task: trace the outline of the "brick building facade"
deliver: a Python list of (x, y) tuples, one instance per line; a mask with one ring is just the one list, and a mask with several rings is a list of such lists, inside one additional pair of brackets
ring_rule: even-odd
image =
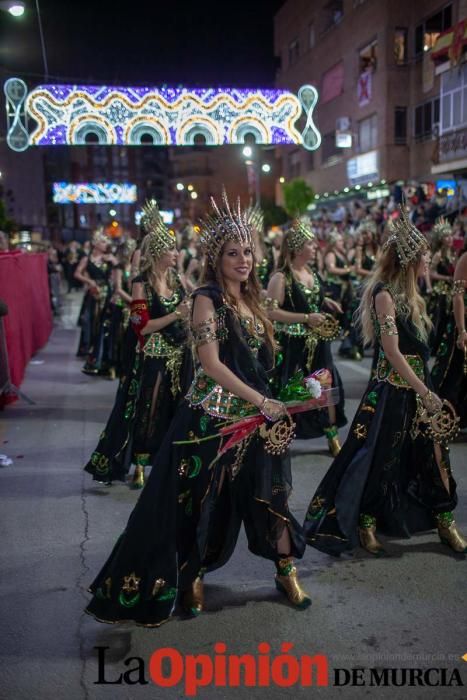
[[(467, 3), (463, 0), (335, 0), (287, 0), (275, 16), (275, 52), (279, 62), (275, 85), (296, 91), (303, 84), (313, 84), (320, 94), (315, 118), (323, 138), (320, 149), (312, 153), (301, 148), (285, 147), (276, 153), (281, 161), (280, 171), (285, 178), (304, 177), (321, 197), (348, 196), (385, 189), (387, 184), (397, 181), (426, 183), (431, 189), (440, 177), (466, 177), (467, 163), (460, 152), (450, 161), (444, 158), (444, 166), (440, 167), (440, 137), (442, 133), (442, 72), (439, 61), (433, 61), (433, 50), (440, 35), (467, 17)], [(461, 129), (467, 124), (467, 66), (464, 52), (454, 72), (464, 71), (466, 90), (462, 93), (460, 107), (457, 99), (457, 124), (450, 124), (448, 130)], [(454, 68), (448, 61), (443, 70)]]

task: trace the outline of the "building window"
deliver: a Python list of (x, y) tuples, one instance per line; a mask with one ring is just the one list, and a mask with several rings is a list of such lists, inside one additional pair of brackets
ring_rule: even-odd
[(407, 107), (395, 107), (394, 135), (395, 144), (406, 144), (407, 140)]
[(424, 51), (428, 51), (433, 48), (440, 33), (448, 29), (452, 26), (452, 4), (449, 4), (442, 10), (432, 15), (416, 27), (415, 32), (415, 56), (421, 55)]
[(316, 40), (315, 33), (315, 26), (314, 22), (310, 22), (308, 29), (308, 45), (309, 49), (313, 49), (315, 45), (315, 38)]
[(408, 32), (407, 28), (396, 28), (394, 36), (394, 58), (396, 65), (404, 65), (407, 63), (408, 55), (407, 50)]
[(367, 71), (367, 70), (371, 70), (375, 71), (377, 66), (377, 41), (375, 40), (369, 44), (359, 51), (359, 75)]
[(322, 154), (322, 164), (326, 163), (342, 155), (341, 150), (336, 146), (336, 142), (335, 131), (333, 131), (323, 135), (322, 144), (320, 149)]
[(344, 90), (344, 65), (342, 61), (328, 70), (322, 77), (321, 92), (321, 104), (324, 104), (334, 99), (342, 94)]
[(458, 128), (467, 123), (467, 64), (464, 64), (461, 69), (451, 70), (442, 74), (441, 87), (441, 133)]
[(419, 141), (430, 140), (436, 137), (436, 133), (439, 127), (440, 111), (440, 101), (438, 97), (436, 99), (428, 101), (419, 105), (415, 108), (414, 131), (414, 135), (415, 141)]
[(294, 39), (289, 45), (288, 53), (289, 61), (289, 65), (293, 65), (294, 64), (298, 61), (299, 55), (299, 43), (298, 39)]
[(322, 31), (323, 33), (339, 23), (342, 19), (344, 14), (344, 4), (343, 0), (329, 0), (323, 8), (322, 11)]
[(359, 152), (363, 153), (368, 151), (373, 150), (377, 147), (377, 115), (375, 114), (367, 118), (362, 120), (358, 123), (359, 143)]

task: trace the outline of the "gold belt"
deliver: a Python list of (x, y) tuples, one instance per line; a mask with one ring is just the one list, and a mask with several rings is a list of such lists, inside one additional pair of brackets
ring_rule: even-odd
[[(411, 389), (410, 384), (404, 379), (400, 375), (391, 365), (383, 352), (380, 352), (376, 369), (376, 379), (379, 381), (385, 381), (398, 388), (407, 389)], [(418, 355), (404, 355), (406, 360), (419, 379), (424, 381), (425, 377), (424, 370), (424, 364), (422, 358)]]
[(159, 332), (155, 332), (150, 334), (148, 339), (143, 346), (142, 351), (145, 357), (162, 358), (166, 360), (166, 366), (171, 376), (171, 390), (174, 397), (181, 390), (179, 381), (183, 354), (183, 347), (176, 347), (167, 341), (163, 335)]

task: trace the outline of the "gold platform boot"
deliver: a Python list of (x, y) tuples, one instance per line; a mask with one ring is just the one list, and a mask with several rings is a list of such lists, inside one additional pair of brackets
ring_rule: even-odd
[(458, 530), (452, 512), (447, 512), (436, 515), (438, 532), (441, 542), (449, 546), (454, 551), (458, 553), (467, 553), (467, 541)]
[(359, 521), (359, 534), (360, 544), (363, 549), (375, 556), (385, 555), (385, 551), (382, 545), (378, 540), (376, 536), (376, 518), (372, 516), (361, 513)]
[(135, 490), (142, 489), (145, 483), (145, 466), (147, 466), (149, 458), (149, 454), (140, 454), (136, 456), (136, 464), (134, 473), (133, 478), (131, 484), (131, 488)]
[(333, 457), (337, 456), (341, 450), (341, 445), (339, 440), (337, 427), (334, 425), (328, 428), (324, 429), (324, 432), (328, 442), (329, 451)]
[(204, 585), (202, 575), (199, 575), (192, 583), (190, 589), (184, 592), (182, 599), (182, 607), (185, 612), (193, 616), (198, 616), (203, 611), (204, 603)]
[(302, 589), (298, 580), (296, 568), (292, 557), (287, 557), (278, 560), (276, 563), (277, 572), (275, 575), (275, 582), (277, 590), (284, 594), (292, 605), (299, 609), (305, 609), (311, 605), (312, 601), (306, 592)]

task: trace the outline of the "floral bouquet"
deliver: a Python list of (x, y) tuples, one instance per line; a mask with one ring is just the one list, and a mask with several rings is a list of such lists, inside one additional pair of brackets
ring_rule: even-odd
[(326, 369), (320, 369), (305, 377), (302, 371), (295, 374), (280, 391), (276, 398), (286, 404), (288, 416), (274, 423), (269, 430), (266, 425), (267, 419), (260, 413), (252, 415), (221, 428), (220, 433), (223, 437), (228, 438), (221, 448), (218, 457), (245, 439), (259, 428), (260, 434), (266, 441), (266, 449), (273, 453), (278, 454), (284, 451), (293, 439), (295, 425), (291, 419), (291, 415), (312, 410), (322, 409), (328, 406), (337, 404), (339, 399), (339, 388), (332, 388), (332, 378), (330, 372)]

